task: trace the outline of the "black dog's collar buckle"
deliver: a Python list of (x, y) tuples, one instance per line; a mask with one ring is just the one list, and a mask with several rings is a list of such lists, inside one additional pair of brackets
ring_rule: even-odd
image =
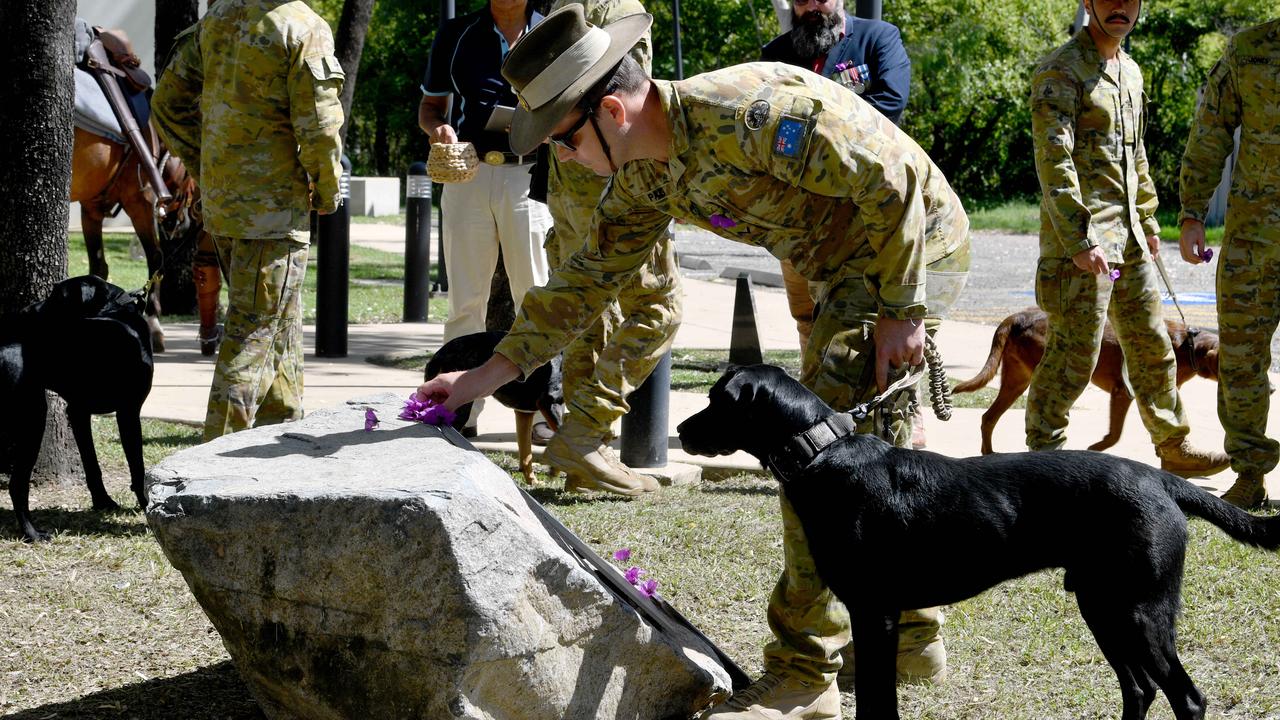
[(836, 413), (826, 418), (803, 432), (791, 437), (771, 459), (772, 470), (783, 480), (807, 467), (824, 449), (841, 438), (855, 433), (857, 421), (850, 413)]

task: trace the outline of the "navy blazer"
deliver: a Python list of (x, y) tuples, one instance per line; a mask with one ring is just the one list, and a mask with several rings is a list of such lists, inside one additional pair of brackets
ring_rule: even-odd
[[(846, 13), (845, 34), (828, 53), (821, 75), (830, 78), (838, 73), (836, 65), (848, 62), (854, 69), (865, 64), (869, 80), (860, 96), (896, 124), (900, 121), (908, 99), (910, 84), (910, 62), (897, 27), (884, 21), (862, 19)], [(812, 59), (798, 57), (793, 48), (789, 33), (783, 33), (762, 48), (762, 60), (786, 63), (812, 69)]]

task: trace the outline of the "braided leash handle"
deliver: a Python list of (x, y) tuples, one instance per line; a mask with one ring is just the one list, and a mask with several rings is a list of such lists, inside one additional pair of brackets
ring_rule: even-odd
[(925, 357), (928, 368), (930, 401), (935, 415), (941, 420), (946, 421), (951, 418), (953, 406), (951, 390), (943, 364), (941, 355), (934, 340), (931, 336), (926, 336)]

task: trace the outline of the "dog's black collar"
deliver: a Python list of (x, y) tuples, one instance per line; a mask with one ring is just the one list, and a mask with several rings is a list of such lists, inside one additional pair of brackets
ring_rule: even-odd
[(827, 447), (841, 438), (856, 432), (856, 419), (849, 413), (835, 413), (802, 432), (788, 439), (779, 450), (769, 456), (769, 464), (774, 473), (784, 482), (805, 468)]

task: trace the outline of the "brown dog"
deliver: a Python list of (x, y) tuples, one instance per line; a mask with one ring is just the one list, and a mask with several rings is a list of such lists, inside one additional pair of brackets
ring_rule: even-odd
[[(973, 392), (987, 385), (1002, 366), (999, 394), (981, 418), (982, 454), (992, 454), (992, 433), (998, 420), (1028, 388), (1033, 373), (1044, 354), (1048, 321), (1047, 314), (1035, 306), (1006, 317), (995, 331), (986, 363), (976, 376), (955, 386), (952, 393)], [(1091, 379), (1093, 384), (1110, 394), (1110, 427), (1106, 437), (1087, 448), (1098, 452), (1118, 443), (1126, 415), (1133, 399), (1122, 378), (1122, 354), (1118, 339), (1111, 324), (1106, 322), (1100, 354)], [(1182, 322), (1165, 320), (1177, 361), (1176, 382), (1179, 387), (1195, 375), (1218, 381), (1218, 337), (1212, 333), (1192, 328), (1190, 332)]]

